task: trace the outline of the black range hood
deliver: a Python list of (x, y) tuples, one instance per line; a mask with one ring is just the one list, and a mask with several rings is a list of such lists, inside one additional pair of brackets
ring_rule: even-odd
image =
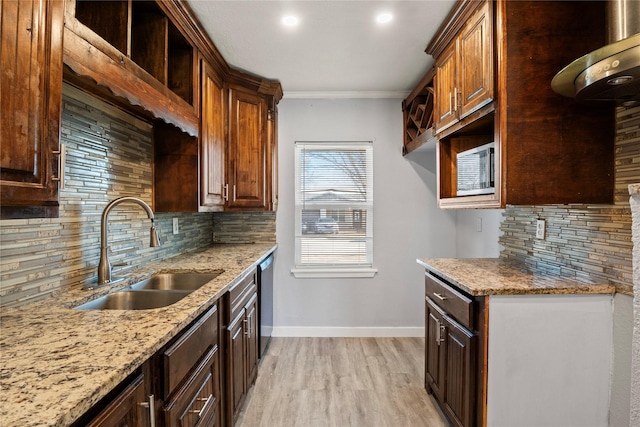
[(621, 105), (632, 106), (640, 103), (640, 0), (610, 0), (607, 7), (608, 37), (609, 44), (577, 59), (559, 72), (552, 80), (551, 86), (554, 91), (562, 95), (575, 98), (580, 101), (614, 101)]

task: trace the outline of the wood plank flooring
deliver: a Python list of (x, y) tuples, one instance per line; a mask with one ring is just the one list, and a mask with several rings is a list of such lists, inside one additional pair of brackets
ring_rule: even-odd
[(273, 338), (260, 366), (255, 386), (250, 390), (236, 427), (387, 427), (438, 427), (448, 425), (432, 398), (424, 390), (424, 339), (418, 338)]

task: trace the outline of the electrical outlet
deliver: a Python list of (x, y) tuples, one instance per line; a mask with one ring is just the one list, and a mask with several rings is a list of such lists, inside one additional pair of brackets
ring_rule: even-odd
[(482, 218), (477, 218), (476, 221), (476, 231), (478, 232), (482, 232)]
[(539, 239), (545, 239), (546, 225), (546, 221), (544, 220), (538, 219), (536, 225), (536, 238)]
[(173, 234), (176, 235), (179, 233), (179, 220), (176, 216), (176, 218), (173, 218)]

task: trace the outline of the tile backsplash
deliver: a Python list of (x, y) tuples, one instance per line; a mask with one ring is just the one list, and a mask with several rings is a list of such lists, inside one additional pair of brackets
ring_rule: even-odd
[[(556, 205), (534, 206), (508, 206), (504, 211), (499, 242), (503, 247), (500, 257), (520, 260), (535, 270), (559, 274), (581, 280), (602, 281), (615, 285), (619, 291), (629, 294), (633, 294), (631, 213), (629, 201), (628, 184), (640, 183), (640, 107), (618, 108), (616, 114), (615, 169), (615, 192), (613, 205)], [(546, 219), (547, 234), (545, 240), (535, 239), (536, 219)]]
[[(18, 306), (35, 300), (47, 298), (51, 293), (68, 286), (79, 286), (95, 280), (99, 255), (101, 213), (108, 202), (120, 196), (135, 196), (152, 205), (152, 139), (151, 125), (70, 86), (64, 85), (61, 142), (67, 145), (66, 188), (60, 191), (60, 217), (52, 219), (0, 220), (0, 306)], [(156, 214), (156, 224), (161, 240), (161, 247), (148, 248), (150, 222), (142, 209), (135, 204), (123, 203), (112, 210), (109, 216), (108, 233), (111, 263), (128, 263), (122, 267), (114, 267), (114, 275), (143, 263), (168, 258), (212, 243), (213, 229), (213, 213)], [(179, 234), (172, 235), (172, 218), (179, 218)]]

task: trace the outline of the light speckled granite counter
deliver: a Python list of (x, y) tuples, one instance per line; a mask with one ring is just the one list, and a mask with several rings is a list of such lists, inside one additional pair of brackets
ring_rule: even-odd
[(418, 263), (435, 274), (443, 278), (471, 295), (507, 295), (530, 294), (606, 294), (615, 292), (615, 285), (581, 282), (573, 279), (528, 271), (524, 265), (514, 262), (496, 258), (485, 259), (417, 259)]
[(76, 290), (65, 292), (47, 300), (18, 308), (3, 310), (0, 319), (0, 426), (66, 426), (79, 417), (209, 307), (234, 284), (243, 279), (260, 260), (275, 250), (275, 245), (263, 244), (218, 245), (199, 251), (182, 255), (160, 262), (148, 265), (128, 275), (126, 280), (113, 286), (120, 289), (153, 273), (163, 271), (190, 271), (205, 272), (224, 269), (222, 274), (175, 304), (160, 309), (133, 311), (107, 310), (76, 310), (72, 307), (109, 292), (108, 286), (97, 290)]

